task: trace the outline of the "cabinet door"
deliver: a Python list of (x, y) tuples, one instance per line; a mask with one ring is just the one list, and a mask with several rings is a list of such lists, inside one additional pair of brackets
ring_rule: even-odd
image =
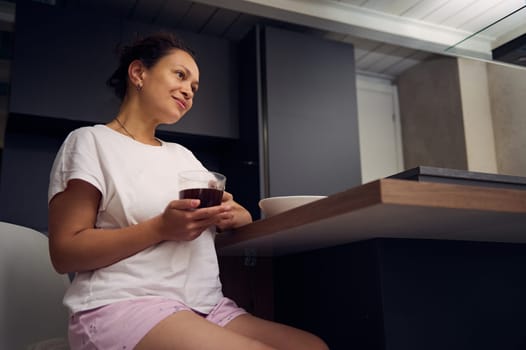
[[(95, 123), (105, 123), (112, 119), (118, 111), (120, 102), (104, 83), (117, 67), (118, 59), (116, 52), (118, 45), (130, 42), (137, 34), (142, 35), (164, 29), (148, 23), (129, 21), (87, 11), (81, 12), (40, 4), (25, 2), (17, 6), (16, 33), (10, 99), (10, 112), (14, 113), (65, 119)], [(235, 45), (227, 40), (172, 29), (179, 35), (195, 50), (200, 70), (200, 88), (194, 100), (194, 106), (187, 116), (174, 125), (164, 125), (159, 128), (165, 131), (230, 138), (238, 138), (237, 82)]]
[(118, 101), (105, 86), (105, 81), (111, 74), (118, 61), (114, 53), (116, 45), (119, 41), (119, 22), (105, 17), (98, 18), (89, 14), (73, 13), (66, 10), (45, 5), (22, 2), (17, 8), (10, 99), (10, 112), (15, 113), (93, 122), (104, 122), (113, 117), (118, 110)]
[(354, 54), (353, 45), (338, 43), (275, 28), (264, 28), (264, 60), (262, 64), (264, 72), (262, 102), (264, 106), (262, 118), (268, 142), (264, 147), (267, 153), (266, 164), (270, 196), (309, 194), (326, 195), (338, 192), (361, 183), (360, 159), (356, 99)]

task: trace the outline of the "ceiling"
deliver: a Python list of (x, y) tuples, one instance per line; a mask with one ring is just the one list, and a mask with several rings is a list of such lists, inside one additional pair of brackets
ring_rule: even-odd
[[(42, 3), (87, 11), (97, 10), (129, 19), (221, 37), (231, 40), (240, 40), (256, 23), (265, 23), (334, 40), (354, 44), (358, 72), (388, 79), (394, 79), (406, 69), (437, 54), (454, 55), (458, 54), (491, 60), (491, 49), (526, 32), (526, 0), (198, 0), (194, 1), (184, 0), (33, 0)], [(0, 6), (0, 20), (8, 17), (1, 13), (4, 6)], [(502, 20), (501, 19), (520, 9), (515, 15)], [(473, 35), (485, 28), (480, 34)]]

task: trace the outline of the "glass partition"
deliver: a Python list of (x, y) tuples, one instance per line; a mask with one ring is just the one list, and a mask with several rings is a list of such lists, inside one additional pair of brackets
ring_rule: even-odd
[(446, 53), (454, 55), (476, 58), (486, 60), (494, 60), (524, 66), (526, 66), (526, 4), (525, 4), (482, 28), (476, 32), (468, 35), (462, 40), (446, 49)]

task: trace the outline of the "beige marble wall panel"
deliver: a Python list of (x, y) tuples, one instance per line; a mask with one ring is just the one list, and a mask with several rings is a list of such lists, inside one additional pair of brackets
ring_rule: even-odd
[(457, 61), (453, 58), (445, 57), (421, 63), (405, 72), (397, 81), (399, 94), (403, 147), (404, 164), (406, 169), (421, 165), (442, 167), (467, 170), (467, 160), (459, 82), (459, 75)]

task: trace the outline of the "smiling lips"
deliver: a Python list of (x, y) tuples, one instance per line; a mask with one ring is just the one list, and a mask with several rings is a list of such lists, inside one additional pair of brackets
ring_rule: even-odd
[(179, 99), (174, 97), (175, 100), (178, 105), (184, 110), (186, 110), (187, 107), (185, 102)]

